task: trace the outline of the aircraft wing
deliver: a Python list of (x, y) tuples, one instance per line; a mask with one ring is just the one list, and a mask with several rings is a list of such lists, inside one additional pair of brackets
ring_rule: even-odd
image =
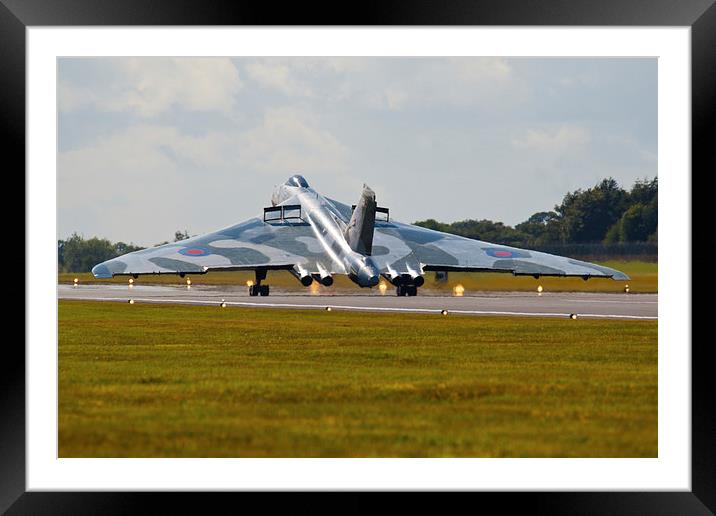
[(601, 277), (610, 277), (616, 280), (629, 280), (628, 276), (620, 271), (591, 263), (555, 255), (484, 242), (394, 221), (376, 223), (372, 253), (373, 259), (381, 268), (382, 273), (392, 270), (402, 273), (409, 268), (414, 270), (453, 271), (478, 271), (511, 272), (516, 275)]
[(302, 264), (311, 272), (317, 271), (314, 263), (319, 262), (332, 272), (332, 267), (311, 226), (303, 221), (293, 222), (286, 221), (266, 222), (261, 218), (256, 217), (219, 231), (176, 242), (137, 251), (104, 262), (91, 269), (96, 278), (109, 278), (118, 275), (166, 274), (187, 273), (192, 274), (223, 270), (252, 270), (257, 268), (276, 269), (290, 269), (296, 264)]

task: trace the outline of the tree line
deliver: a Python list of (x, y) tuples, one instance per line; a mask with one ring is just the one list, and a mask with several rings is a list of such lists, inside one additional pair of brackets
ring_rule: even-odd
[(518, 247), (539, 248), (551, 248), (557, 245), (582, 244), (609, 244), (657, 243), (658, 201), (658, 178), (637, 180), (630, 190), (625, 190), (612, 178), (604, 179), (593, 187), (585, 190), (581, 189), (566, 194), (561, 203), (551, 211), (538, 212), (514, 227), (489, 220), (467, 220), (445, 223), (430, 219), (415, 222), (416, 225), (465, 237)]
[[(127, 253), (143, 249), (142, 247), (122, 242), (113, 243), (109, 240), (95, 237), (87, 239), (74, 232), (70, 237), (64, 240), (58, 240), (58, 268), (60, 272), (88, 272), (97, 264)], [(174, 242), (189, 238), (188, 231), (175, 231)], [(166, 241), (155, 245), (162, 245), (170, 242)]]

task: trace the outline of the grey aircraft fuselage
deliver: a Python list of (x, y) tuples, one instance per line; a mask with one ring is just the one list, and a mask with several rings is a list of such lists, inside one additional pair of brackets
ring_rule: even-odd
[[(373, 287), (379, 283), (380, 275), (380, 269), (371, 257), (360, 253), (352, 249), (346, 238), (346, 231), (350, 221), (346, 221), (338, 209), (328, 200), (309, 186), (281, 184), (275, 188), (271, 198), (273, 206), (279, 205), (289, 200), (301, 205), (301, 213), (303, 220), (311, 226), (316, 238), (333, 264), (316, 264), (322, 277), (326, 277), (324, 271), (335, 270), (347, 275), (353, 282), (362, 287)], [(298, 278), (308, 278), (308, 273), (298, 265), (294, 268)]]

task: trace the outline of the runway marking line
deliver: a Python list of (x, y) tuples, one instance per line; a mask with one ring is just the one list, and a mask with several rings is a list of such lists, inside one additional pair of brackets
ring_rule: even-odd
[(618, 304), (658, 304), (658, 301), (623, 301), (615, 300), (617, 301), (607, 300), (600, 300), (596, 299), (592, 300), (584, 299), (566, 299), (566, 301), (575, 302), (603, 303)]
[[(227, 306), (271, 307), (276, 308), (326, 309), (324, 308), (365, 311), (410, 312), (430, 313), (441, 314), (441, 309), (384, 307), (369, 307), (342, 305), (320, 304), (297, 304), (281, 303), (224, 301)], [(453, 309), (448, 313), (482, 315), (503, 315), (549, 317), (569, 317), (570, 313), (550, 312), (516, 312), (484, 310), (486, 311)], [(217, 301), (175, 299), (139, 298), (131, 298), (136, 302), (217, 305)], [(577, 317), (635, 319), (646, 320), (658, 320), (657, 316), (649, 316), (607, 314), (589, 314), (577, 313)], [(127, 301), (123, 298), (72, 297), (63, 299), (74, 300), (99, 301)]]

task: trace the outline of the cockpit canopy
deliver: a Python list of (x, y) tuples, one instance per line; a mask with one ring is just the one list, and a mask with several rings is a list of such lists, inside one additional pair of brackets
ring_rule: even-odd
[(301, 175), (296, 174), (292, 176), (284, 183), (288, 186), (297, 187), (308, 188), (309, 186), (305, 178)]

